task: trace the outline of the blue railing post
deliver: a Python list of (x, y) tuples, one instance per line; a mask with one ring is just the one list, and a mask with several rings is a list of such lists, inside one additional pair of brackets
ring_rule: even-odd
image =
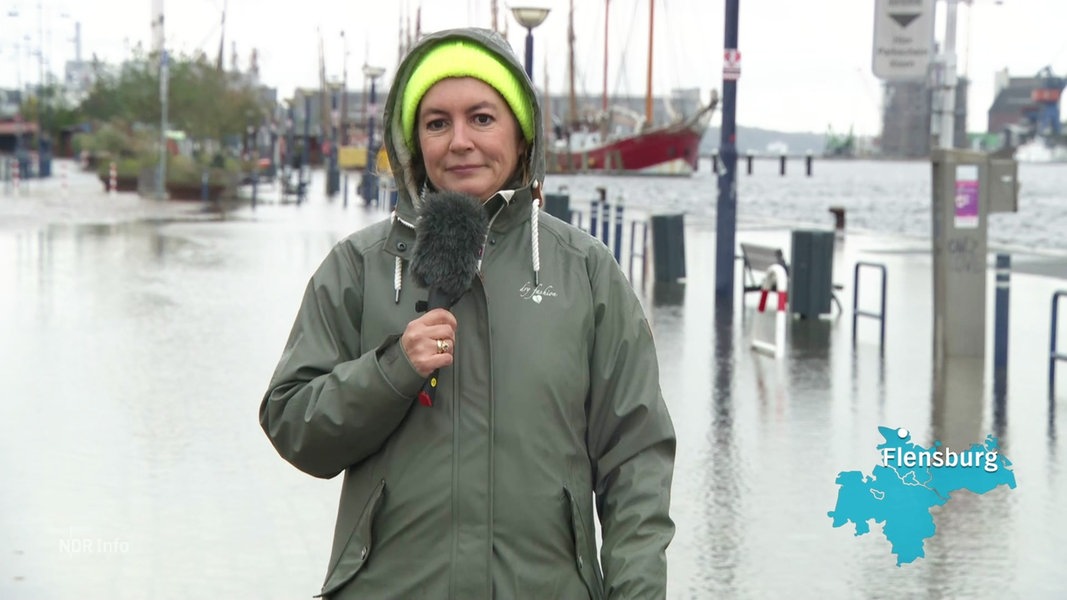
[(601, 240), (604, 245), (609, 247), (609, 237), (611, 217), (611, 204), (607, 203), (602, 203), (600, 211), (601, 224), (600, 226)]
[(1049, 371), (1049, 388), (1050, 400), (1055, 398), (1055, 379), (1056, 365), (1057, 361), (1062, 360), (1067, 361), (1067, 352), (1061, 353), (1057, 349), (1058, 317), (1059, 299), (1063, 297), (1067, 297), (1067, 290), (1061, 290), (1054, 293), (1052, 297), (1052, 308), (1051, 313), (1050, 336)]
[(623, 229), (624, 215), (624, 208), (621, 202), (616, 205), (614, 229), (614, 255), (617, 263), (621, 265)]
[(599, 217), (599, 211), (600, 201), (596, 199), (591, 201), (590, 210), (590, 228), (589, 232), (592, 237), (597, 238), (597, 228)]
[(1002, 392), (1006, 390), (1007, 376), (1009, 325), (1011, 256), (1007, 254), (997, 254), (996, 259), (995, 280), (994, 363), (994, 389)]

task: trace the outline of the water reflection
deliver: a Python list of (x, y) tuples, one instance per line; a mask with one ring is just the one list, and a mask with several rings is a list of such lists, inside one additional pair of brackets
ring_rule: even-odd
[(934, 438), (942, 441), (944, 445), (954, 448), (965, 448), (986, 438), (983, 431), (984, 389), (984, 359), (967, 357), (946, 357), (940, 370), (934, 367), (931, 422)]
[(736, 451), (734, 436), (734, 410), (733, 401), (735, 369), (734, 346), (734, 302), (731, 296), (716, 295), (714, 309), (711, 422), (710, 435), (712, 454), (712, 478), (708, 485), (709, 499), (706, 518), (712, 527), (708, 559), (711, 565), (716, 590), (731, 590), (740, 588), (738, 568), (741, 560), (744, 519), (739, 510), (741, 492), (738, 478), (743, 469)]
[(652, 284), (652, 297), (654, 306), (679, 306), (683, 304), (685, 300), (686, 287), (685, 283), (656, 282)]

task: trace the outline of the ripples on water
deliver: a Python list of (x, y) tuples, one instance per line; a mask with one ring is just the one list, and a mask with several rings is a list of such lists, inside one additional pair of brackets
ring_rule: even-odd
[[(756, 160), (753, 176), (745, 174), (743, 161), (739, 162), (738, 189), (738, 221), (771, 221), (832, 227), (833, 220), (827, 209), (833, 205), (846, 208), (848, 228), (927, 239), (931, 230), (931, 168), (929, 162), (873, 161), (836, 161), (815, 159), (813, 177), (804, 177), (802, 160), (789, 161), (787, 176), (780, 177), (776, 161)], [(1067, 251), (1067, 164), (1024, 164), (1018, 169), (1021, 185), (1018, 213), (991, 215), (989, 233), (991, 243), (1042, 251), (1052, 250), (1061, 254)], [(697, 175), (688, 179), (668, 179), (633, 177), (550, 176), (545, 187), (552, 192), (565, 185), (575, 198), (583, 199), (574, 208), (585, 210), (585, 200), (596, 197), (596, 187), (605, 186), (612, 201), (621, 195), (627, 205), (655, 212), (684, 212), (698, 220), (714, 223), (718, 191), (710, 161), (704, 160)]]

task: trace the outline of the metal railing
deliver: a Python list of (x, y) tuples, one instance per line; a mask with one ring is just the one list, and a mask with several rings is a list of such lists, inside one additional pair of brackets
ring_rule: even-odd
[(1051, 304), (1050, 342), (1049, 361), (1049, 389), (1050, 399), (1055, 398), (1055, 379), (1056, 363), (1062, 360), (1067, 362), (1067, 352), (1060, 352), (1057, 347), (1058, 317), (1059, 299), (1067, 296), (1067, 290), (1061, 290), (1053, 293)]
[[(857, 331), (857, 320), (860, 316), (878, 319), (880, 323), (879, 342), (880, 349), (884, 354), (887, 277), (885, 264), (859, 261), (854, 265), (852, 317), (852, 341), (855, 346)], [(862, 267), (867, 267), (878, 269), (881, 273), (880, 312), (859, 310), (859, 275)]]

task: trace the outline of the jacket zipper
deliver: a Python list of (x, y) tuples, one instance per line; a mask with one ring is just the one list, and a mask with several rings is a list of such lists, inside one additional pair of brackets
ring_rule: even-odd
[(489, 311), (489, 301), (487, 289), (483, 280), (482, 291), (485, 303), (485, 314), (488, 337), (488, 362), (489, 366), (488, 377), (489, 430), (488, 434), (489, 444), (488, 501), (488, 552), (486, 558), (487, 587), (490, 598), (494, 597), (492, 582), (492, 561), (494, 541), (495, 455), (495, 409), (494, 376), (492, 343), (493, 335)]

